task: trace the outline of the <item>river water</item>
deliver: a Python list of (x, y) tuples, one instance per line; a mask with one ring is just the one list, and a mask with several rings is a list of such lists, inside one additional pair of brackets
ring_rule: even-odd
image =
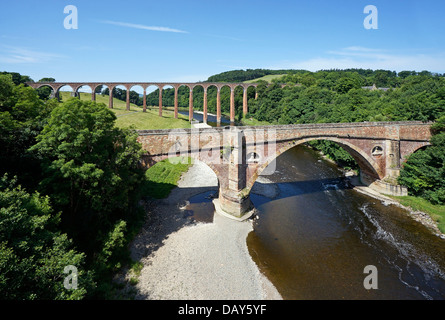
[[(217, 127), (217, 119), (216, 115), (210, 114), (208, 114), (207, 120), (207, 124), (213, 127)], [(202, 123), (204, 118), (204, 114), (195, 112), (193, 114), (193, 119), (194, 119), (199, 122)], [(221, 125), (223, 126), (230, 125), (230, 119), (224, 116), (221, 116)], [(177, 112), (188, 117), (189, 114), (188, 111), (179, 111)]]
[[(333, 164), (324, 160), (311, 149), (299, 145), (278, 157), (275, 174), (265, 177), (270, 180), (267, 187), (275, 189), (277, 194), (274, 198), (251, 193), (251, 199), (257, 210), (257, 218), (254, 223), (254, 229), (246, 239), (250, 254), (261, 270), (275, 286), (284, 299), (437, 299), (445, 300), (445, 241), (434, 235), (422, 225), (410, 218), (404, 210), (349, 189), (342, 172)], [(209, 193), (192, 198), (190, 210), (212, 212)], [(372, 275), (372, 282), (378, 289), (365, 289), (365, 278)], [(375, 267), (373, 274), (363, 272), (368, 265)]]

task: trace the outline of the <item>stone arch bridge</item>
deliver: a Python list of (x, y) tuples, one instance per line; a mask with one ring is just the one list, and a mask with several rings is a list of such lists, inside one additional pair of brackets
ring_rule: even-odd
[(328, 140), (336, 142), (348, 152), (358, 162), (361, 181), (373, 189), (388, 194), (401, 195), (407, 190), (395, 183), (400, 171), (401, 166), (408, 156), (420, 148), (429, 145), (431, 124), (419, 122), (365, 122), (362, 123), (313, 124), (247, 127), (226, 127), (198, 129), (158, 130), (140, 130), (138, 139), (146, 153), (143, 159), (144, 164), (148, 167), (162, 160), (180, 155), (197, 159), (205, 163), (216, 173), (219, 183), (219, 197), (215, 201), (216, 209), (236, 219), (245, 219), (251, 215), (252, 205), (249, 197), (250, 191), (259, 175), (274, 170), (275, 159), (281, 154), (297, 145), (313, 140)]
[[(126, 108), (130, 111), (130, 90), (137, 85), (143, 89), (143, 110), (145, 113), (147, 106), (146, 102), (147, 90), (148, 87), (153, 86), (159, 88), (159, 116), (162, 116), (163, 105), (162, 94), (164, 87), (172, 87), (174, 90), (174, 117), (178, 118), (178, 91), (181, 86), (185, 86), (190, 90), (189, 97), (189, 120), (193, 120), (193, 89), (198, 86), (202, 87), (204, 91), (203, 108), (203, 118), (205, 123), (207, 123), (207, 92), (210, 87), (215, 87), (217, 90), (217, 104), (216, 108), (217, 112), (216, 116), (217, 123), (221, 123), (221, 100), (220, 93), (222, 88), (227, 87), (230, 89), (230, 122), (234, 123), (235, 119), (235, 88), (240, 87), (243, 91), (243, 115), (247, 114), (248, 110), (248, 99), (247, 92), (250, 87), (255, 88), (259, 85), (255, 83), (222, 83), (218, 82), (178, 83), (170, 82), (166, 83), (162, 82), (27, 82), (26, 84), (35, 89), (46, 86), (52, 89), (52, 96), (59, 98), (59, 90), (63, 87), (67, 86), (71, 87), (73, 96), (78, 96), (80, 87), (90, 87), (92, 94), (92, 101), (96, 101), (96, 88), (102, 85), (109, 87), (109, 108), (113, 108), (113, 89), (120, 85), (126, 87)], [(257, 98), (257, 92), (255, 92), (255, 98)]]

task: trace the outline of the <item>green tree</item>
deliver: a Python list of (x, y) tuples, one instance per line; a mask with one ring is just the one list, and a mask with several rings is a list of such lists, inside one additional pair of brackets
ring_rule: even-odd
[[(66, 235), (58, 232), (59, 215), (55, 214), (50, 204), (49, 197), (44, 197), (37, 193), (30, 194), (20, 186), (16, 186), (16, 179), (9, 180), (5, 174), (0, 180), (0, 298), (18, 300), (27, 299), (82, 299), (95, 285), (92, 279), (92, 273), (84, 269), (85, 255), (76, 251), (73, 247), (72, 242)], [(78, 269), (78, 288), (68, 289), (64, 287), (64, 268), (71, 265)]]
[(434, 204), (445, 204), (445, 116), (443, 116), (432, 126), (431, 130), (433, 134), (431, 141), (431, 145), (424, 150), (420, 150), (411, 155), (403, 166), (398, 181), (401, 184), (407, 186), (411, 194), (425, 198)]
[[(37, 138), (37, 142), (30, 150), (40, 158), (45, 176), (41, 183), (41, 187), (44, 192), (51, 195), (56, 208), (63, 212), (62, 221), (72, 237), (82, 245), (82, 251), (97, 250), (101, 245), (99, 240), (101, 233), (107, 233), (116, 221), (123, 218), (127, 219), (133, 211), (139, 195), (138, 191), (143, 178), (143, 173), (139, 166), (139, 162), (142, 155), (141, 146), (136, 140), (137, 134), (129, 130), (118, 129), (114, 126), (116, 117), (104, 104), (100, 104), (90, 101), (82, 101), (78, 99), (70, 99), (53, 110), (51, 116), (41, 134)], [(91, 239), (96, 239), (100, 243), (94, 243)]]
[(355, 88), (356, 89), (360, 87), (360, 83), (355, 79), (348, 77), (343, 77), (337, 81), (337, 83), (335, 87), (337, 92), (342, 93), (348, 93), (351, 89)]
[(0, 143), (2, 147), (0, 150), (0, 175), (7, 172), (19, 176), (22, 184), (29, 186), (30, 183), (34, 184), (39, 178), (40, 167), (38, 163), (26, 150), (36, 142), (35, 138), (43, 128), (50, 113), (58, 103), (54, 100), (43, 102), (39, 97), (35, 90), (22, 84), (17, 86), (13, 83), (10, 75), (0, 75)]

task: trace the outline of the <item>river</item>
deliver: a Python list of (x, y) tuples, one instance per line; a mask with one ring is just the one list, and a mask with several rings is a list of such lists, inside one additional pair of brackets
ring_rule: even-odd
[[(207, 124), (213, 127), (217, 127), (217, 119), (216, 115), (210, 114), (208, 114), (207, 119)], [(193, 119), (194, 119), (199, 122), (202, 123), (204, 118), (203, 114), (200, 112), (194, 112), (193, 115)], [(221, 116), (221, 125), (226, 126), (226, 125), (230, 125), (230, 119), (224, 116)], [(189, 114), (188, 111), (179, 111), (177, 112), (188, 117)]]
[[(333, 164), (324, 160), (313, 150), (299, 145), (278, 157), (275, 174), (266, 177), (272, 183), (267, 186), (277, 190), (278, 195), (271, 199), (251, 192), (251, 199), (258, 211), (253, 230), (246, 239), (250, 254), (261, 270), (275, 286), (284, 299), (336, 299), (359, 300), (396, 299), (400, 300), (417, 299), (445, 299), (445, 241), (434, 235), (425, 227), (408, 216), (406, 211), (357, 192), (348, 187), (342, 172)], [(203, 218), (202, 212), (212, 212), (212, 206), (207, 193), (192, 198), (190, 208)], [(377, 289), (366, 289), (363, 282), (370, 274), (364, 272), (366, 266), (374, 266), (376, 271), (371, 274)]]

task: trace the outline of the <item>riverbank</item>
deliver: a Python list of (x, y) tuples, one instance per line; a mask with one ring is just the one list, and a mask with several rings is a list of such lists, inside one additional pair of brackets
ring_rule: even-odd
[(344, 169), (336, 162), (325, 155), (322, 151), (308, 145), (306, 146), (314, 150), (325, 160), (334, 164), (340, 168), (348, 178), (349, 182), (354, 186), (354, 190), (361, 193), (379, 200), (386, 204), (391, 204), (403, 209), (415, 220), (421, 223), (427, 227), (432, 233), (444, 240), (445, 240), (445, 233), (439, 229), (438, 224), (428, 212), (424, 212), (420, 210), (416, 210), (399, 202), (398, 199), (393, 198), (380, 193), (370, 188), (365, 186), (361, 183), (356, 171), (354, 170), (348, 171)]
[(348, 177), (349, 181), (353, 185), (353, 189), (361, 193), (377, 199), (381, 201), (387, 205), (391, 204), (403, 209), (407, 211), (410, 216), (415, 220), (421, 223), (425, 226), (434, 234), (444, 240), (445, 240), (445, 234), (439, 229), (437, 224), (429, 214), (418, 210), (414, 210), (410, 207), (405, 206), (395, 199), (388, 196), (382, 194), (370, 188), (365, 186), (359, 181), (359, 177), (355, 175)]
[[(218, 182), (213, 172), (204, 164), (197, 162), (181, 178), (177, 186), (166, 199), (147, 203), (147, 221), (142, 230), (131, 245), (131, 256), (134, 261), (140, 261), (143, 267), (133, 288), (136, 292), (133, 297), (138, 300), (241, 300), (283, 299), (273, 285), (260, 271), (250, 256), (246, 242), (247, 235), (253, 230), (251, 219), (240, 223), (215, 214), (212, 223), (196, 223), (186, 211), (187, 202), (185, 200), (197, 194), (218, 189)], [(127, 292), (131, 291), (130, 279), (136, 277), (128, 270), (123, 276), (127, 281)]]

